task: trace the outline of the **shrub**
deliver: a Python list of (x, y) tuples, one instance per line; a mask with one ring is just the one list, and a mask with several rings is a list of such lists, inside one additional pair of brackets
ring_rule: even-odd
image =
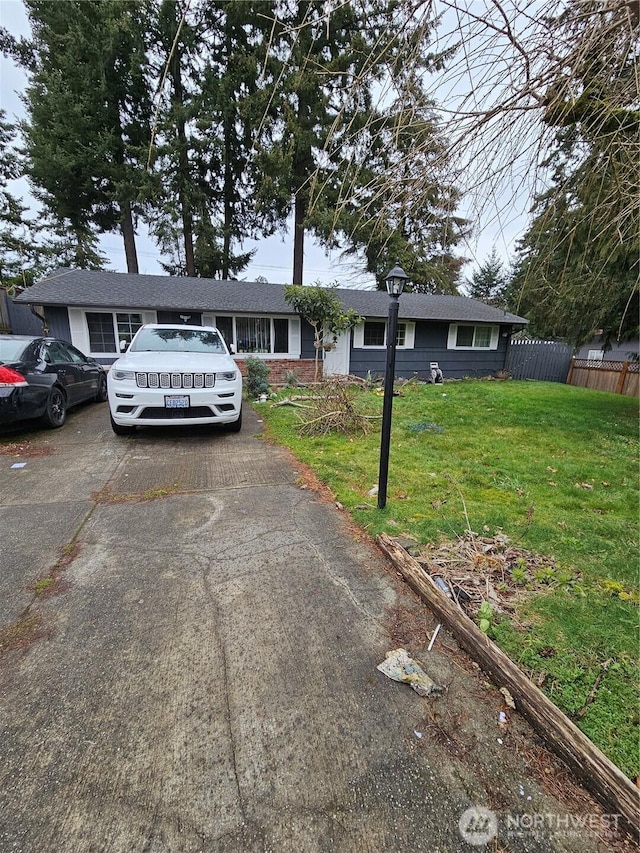
[(247, 357), (245, 361), (246, 369), (246, 376), (245, 383), (248, 397), (252, 398), (256, 398), (261, 394), (269, 393), (270, 387), (267, 378), (270, 372), (270, 369), (266, 362), (255, 357)]

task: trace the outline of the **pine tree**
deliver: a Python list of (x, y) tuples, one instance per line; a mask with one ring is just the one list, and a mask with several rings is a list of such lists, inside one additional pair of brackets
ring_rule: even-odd
[[(369, 60), (383, 19), (387, 21), (387, 4), (372, 2), (357, 8), (351, 3), (342, 3), (332, 8), (320, 0), (305, 2), (290, 0), (279, 4), (271, 35), (271, 51), (266, 67), (273, 81), (273, 93), (265, 119), (259, 159), (265, 177), (258, 195), (259, 203), (268, 205), (270, 213), (284, 228), (288, 214), (293, 213), (294, 226), (293, 283), (302, 283), (305, 232), (324, 234), (331, 207), (340, 190), (340, 176), (345, 153), (338, 142), (332, 150), (326, 144), (332, 130), (339, 136), (339, 128), (361, 120), (360, 113), (370, 109), (375, 76), (374, 72), (364, 81), (356, 98), (347, 94), (349, 81), (359, 79), (362, 68)], [(318, 188), (312, 201), (313, 182)]]
[(155, 183), (151, 229), (164, 252), (173, 258), (164, 268), (173, 273), (226, 279), (239, 273), (248, 263), (252, 253), (237, 252), (234, 245), (255, 233), (259, 226), (255, 217), (252, 187), (254, 171), (251, 153), (253, 129), (259, 124), (261, 114), (255, 104), (258, 77), (263, 54), (261, 44), (268, 26), (270, 3), (229, 0), (191, 6), (178, 0), (162, 0), (151, 39), (155, 78), (165, 84), (159, 86), (160, 105), (152, 154)]
[[(423, 44), (430, 28), (403, 19), (395, 5), (373, 0), (361, 4), (346, 3), (330, 9), (323, 2), (283, 3), (273, 34), (274, 54), (282, 59), (274, 91), (273, 142), (264, 157), (267, 175), (261, 197), (279, 198), (284, 216), (293, 198), (294, 238), (293, 282), (301, 282), (305, 232), (313, 233), (325, 248), (344, 248), (349, 255), (364, 253), (366, 270), (375, 274), (381, 288), (390, 267), (402, 260), (418, 291), (455, 292), (461, 260), (452, 251), (465, 232), (465, 222), (454, 214), (459, 194), (442, 180), (442, 170), (435, 169), (436, 153), (443, 146), (420, 82), (422, 73), (439, 62), (424, 49), (417, 60), (407, 65), (404, 60), (409, 44)], [(403, 104), (414, 116), (410, 128), (397, 121), (398, 103), (378, 109), (373, 106), (381, 92), (400, 89), (400, 78), (411, 101)], [(427, 190), (416, 194), (417, 176), (430, 178)], [(426, 140), (426, 147), (418, 153), (416, 139)]]
[(95, 263), (95, 232), (120, 230), (123, 237), (129, 272), (137, 272), (134, 216), (145, 180), (143, 156), (148, 141), (150, 108), (146, 87), (143, 33), (146, 28), (147, 2), (131, 4), (123, 0), (106, 0), (102, 2), (25, 0), (33, 34), (30, 43), (21, 45), (22, 61), (31, 79), (26, 94), (28, 118), (24, 128), (29, 173), (37, 196), (57, 226), (71, 233), (77, 263)]
[(555, 147), (546, 164), (549, 176), (548, 188), (534, 200), (532, 224), (519, 245), (519, 259), (514, 284), (518, 291), (517, 302), (539, 335), (564, 337), (576, 345), (588, 340), (596, 329), (603, 329), (606, 337), (626, 338), (638, 335), (638, 295), (640, 288), (640, 186), (638, 164), (640, 153), (640, 112), (637, 108), (637, 59), (638, 16), (632, 17), (629, 4), (613, 4), (607, 8), (592, 1), (570, 4), (554, 23), (573, 47), (573, 62), (565, 64), (545, 96), (545, 122), (555, 130)]
[(508, 283), (508, 276), (494, 246), (487, 260), (476, 269), (467, 283), (467, 290), (470, 297), (497, 307), (505, 307), (505, 296)]
[(9, 183), (19, 177), (21, 172), (20, 159), (15, 147), (16, 127), (7, 121), (5, 112), (0, 109), (0, 285), (11, 293), (15, 292), (17, 288), (29, 286), (33, 281), (34, 270), (36, 266), (37, 252), (32, 235), (32, 224), (25, 216), (27, 209), (9, 190)]

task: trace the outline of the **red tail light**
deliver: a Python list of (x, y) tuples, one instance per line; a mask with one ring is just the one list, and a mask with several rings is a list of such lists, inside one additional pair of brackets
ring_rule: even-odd
[(28, 385), (28, 383), (22, 374), (12, 368), (5, 366), (0, 366), (0, 387), (23, 387)]

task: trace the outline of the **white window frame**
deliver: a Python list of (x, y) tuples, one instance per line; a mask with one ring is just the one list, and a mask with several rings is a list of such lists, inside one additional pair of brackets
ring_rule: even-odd
[[(378, 318), (367, 318), (364, 322), (358, 325), (354, 328), (353, 349), (378, 350), (382, 350), (387, 348), (387, 320), (383, 321)], [(364, 327), (367, 322), (378, 323), (384, 323), (384, 343), (381, 345), (364, 345)], [(405, 339), (404, 344), (396, 346), (396, 349), (413, 349), (415, 345), (415, 322), (402, 320), (398, 322), (398, 332), (403, 325), (405, 332)]]
[[(500, 330), (499, 325), (492, 325), (472, 323), (458, 323), (456, 324), (450, 324), (448, 336), (447, 348), (455, 350), (472, 350), (477, 352), (496, 350), (498, 346)], [(474, 343), (470, 346), (458, 346), (457, 342), (458, 328), (474, 328), (473, 337)], [(491, 331), (489, 346), (479, 346), (475, 345), (476, 335), (478, 329), (486, 330), (488, 327)]]
[[(220, 317), (231, 318), (232, 322), (232, 332), (233, 338), (232, 343), (235, 350), (234, 357), (240, 359), (251, 357), (267, 360), (284, 358), (295, 360), (301, 359), (301, 345), (300, 318), (296, 315), (286, 315), (282, 316), (251, 314), (242, 315), (229, 312), (220, 312)], [(274, 320), (288, 320), (288, 351), (283, 353), (265, 352), (246, 353), (237, 351), (237, 329), (236, 320), (247, 317), (257, 317), (270, 320), (270, 346), (273, 347), (275, 338)], [(213, 313), (202, 314), (203, 326), (217, 326), (217, 315)]]
[[(157, 322), (157, 313), (154, 311), (126, 308), (107, 309), (84, 307), (82, 308), (68, 308), (71, 343), (85, 354), (94, 357), (109, 359), (116, 359), (120, 355), (118, 339), (116, 314), (140, 314), (143, 324)], [(113, 324), (116, 352), (105, 352), (91, 350), (87, 317), (87, 313), (96, 314), (105, 314), (110, 316)]]
[(589, 350), (587, 356), (587, 360), (600, 362), (604, 360), (604, 354), (603, 350)]

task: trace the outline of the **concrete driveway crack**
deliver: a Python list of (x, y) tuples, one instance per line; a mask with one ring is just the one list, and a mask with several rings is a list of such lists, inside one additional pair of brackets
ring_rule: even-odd
[(221, 609), (213, 591), (208, 573), (211, 561), (207, 561), (207, 565), (202, 568), (203, 587), (210, 602), (214, 618), (214, 630), (222, 655), (222, 678), (226, 710), (226, 719), (232, 756), (233, 770), (239, 808), (243, 824), (246, 824), (247, 820), (238, 774), (235, 734), (233, 726), (230, 698), (228, 665), (226, 645), (221, 627)]

